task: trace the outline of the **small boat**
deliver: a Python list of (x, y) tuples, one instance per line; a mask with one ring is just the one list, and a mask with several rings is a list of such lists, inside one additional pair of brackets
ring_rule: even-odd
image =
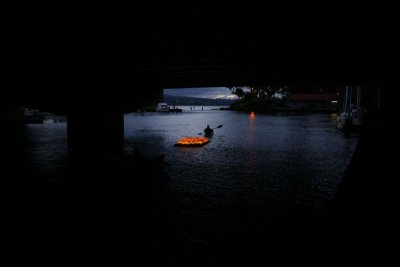
[(352, 103), (352, 87), (347, 85), (345, 93), (345, 98), (343, 102), (343, 112), (337, 116), (337, 128), (342, 131), (348, 134), (352, 132), (359, 133), (361, 128), (364, 113), (364, 109), (360, 106), (361, 100), (361, 90), (359, 86), (357, 89), (357, 104), (355, 107)]
[(169, 112), (170, 110), (170, 106), (169, 108), (168, 104), (164, 103), (158, 103), (158, 104), (155, 110), (157, 112)]
[(37, 110), (32, 109), (28, 108), (25, 108), (24, 113), (24, 122), (27, 123), (43, 123), (44, 120), (44, 116)]
[(204, 133), (204, 137), (209, 138), (213, 136), (214, 132), (211, 128), (211, 131), (208, 131)]
[(209, 139), (205, 137), (186, 137), (179, 139), (175, 145), (176, 146), (197, 147), (203, 146), (209, 143)]

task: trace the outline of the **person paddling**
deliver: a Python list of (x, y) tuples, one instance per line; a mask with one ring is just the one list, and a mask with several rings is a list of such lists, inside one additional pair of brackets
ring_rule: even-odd
[(210, 128), (208, 124), (207, 126), (204, 130), (204, 135), (207, 136), (211, 136), (213, 133), (213, 129)]

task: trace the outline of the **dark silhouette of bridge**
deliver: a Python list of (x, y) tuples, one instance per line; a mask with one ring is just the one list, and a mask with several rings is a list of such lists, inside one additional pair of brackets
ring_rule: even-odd
[[(103, 121), (105, 135), (100, 137), (103, 141), (121, 136), (122, 122), (122, 114), (156, 103), (162, 98), (162, 89), (167, 88), (220, 86), (261, 85), (304, 87), (320, 87), (355, 85), (382, 86), (387, 74), (385, 61), (388, 52), (387, 45), (372, 32), (358, 31), (350, 35), (318, 34), (311, 30), (298, 29), (293, 25), (274, 28), (264, 24), (255, 22), (245, 27), (235, 24), (227, 29), (207, 23), (204, 30), (182, 31), (173, 21), (171, 27), (164, 25), (152, 30), (138, 32), (123, 43), (121, 49), (112, 46), (112, 50), (105, 54), (103, 49), (94, 46), (88, 53), (65, 47), (69, 52), (68, 56), (61, 53), (55, 53), (59, 62), (53, 64), (53, 68), (42, 71), (33, 70), (14, 74), (14, 87), (18, 89), (14, 92), (8, 92), (7, 103), (31, 107), (68, 116), (69, 128), (68, 134), (72, 143), (77, 143), (80, 136), (86, 136), (85, 132), (91, 131), (87, 121), (80, 121), (94, 112), (104, 114)], [(50, 61), (54, 49), (44, 50), (39, 47), (41, 56), (40, 61)], [(75, 63), (84, 59), (93, 61), (86, 67)], [(102, 54), (104, 61), (101, 67), (94, 65), (99, 61), (98, 54)], [(116, 51), (115, 59), (110, 59), (110, 53)], [(91, 141), (84, 137), (82, 143)]]
[[(386, 42), (379, 31), (367, 25), (361, 29), (351, 26), (350, 30), (337, 34), (333, 23), (325, 28), (321, 34), (309, 27), (315, 23), (285, 25), (274, 27), (257, 19), (253, 24), (221, 20), (210, 22), (203, 29), (203, 17), (197, 14), (188, 31), (179, 26), (184, 22), (176, 20), (171, 23), (152, 24), (126, 38), (113, 35), (119, 45), (103, 45), (97, 46), (93, 40), (83, 49), (67, 45), (46, 48), (33, 44), (31, 48), (37, 48), (35, 53), (23, 52), (18, 57), (26, 62), (39, 62), (48, 68), (38, 70), (33, 64), (25, 71), (9, 71), (13, 86), (1, 99), (2, 105), (15, 106), (25, 106), (68, 116), (68, 137), (71, 148), (80, 156), (88, 152), (91, 158), (96, 152), (107, 153), (119, 150), (123, 144), (123, 114), (160, 101), (163, 88), (252, 85), (288, 85), (292, 87), (362, 85), (381, 87), (384, 93), (387, 72), (385, 61), (390, 55), (390, 42)], [(330, 232), (329, 237), (341, 246), (348, 246), (351, 255), (382, 255), (377, 250), (386, 246), (383, 237), (391, 228), (383, 229), (390, 214), (384, 211), (389, 205), (385, 197), (388, 190), (386, 164), (381, 156), (385, 154), (381, 141), (383, 137), (381, 110), (369, 110), (357, 150), (347, 172), (337, 198), (337, 213), (344, 226), (331, 232), (325, 229), (324, 233)], [(350, 236), (351, 246), (342, 240)], [(368, 241), (366, 229), (373, 235)], [(371, 217), (380, 218), (378, 225)], [(98, 135), (92, 136), (95, 128)], [(336, 246), (326, 243), (331, 249)], [(60, 234), (64, 239), (67, 234)]]

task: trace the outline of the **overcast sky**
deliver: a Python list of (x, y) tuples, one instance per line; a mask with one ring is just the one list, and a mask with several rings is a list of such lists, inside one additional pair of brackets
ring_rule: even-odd
[(236, 95), (232, 94), (230, 90), (228, 88), (224, 87), (211, 87), (207, 88), (191, 88), (169, 89), (164, 89), (164, 95), (180, 96), (193, 97), (205, 98), (218, 99), (216, 98), (222, 99), (236, 99), (237, 97)]

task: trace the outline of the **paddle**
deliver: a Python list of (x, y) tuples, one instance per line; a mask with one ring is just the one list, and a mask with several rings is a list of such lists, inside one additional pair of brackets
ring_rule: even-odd
[[(213, 129), (222, 128), (223, 127), (222, 123), (221, 125), (216, 126), (218, 127), (212, 128), (211, 129), (215, 130)], [(205, 133), (203, 133), (198, 133), (198, 135), (201, 135)]]

